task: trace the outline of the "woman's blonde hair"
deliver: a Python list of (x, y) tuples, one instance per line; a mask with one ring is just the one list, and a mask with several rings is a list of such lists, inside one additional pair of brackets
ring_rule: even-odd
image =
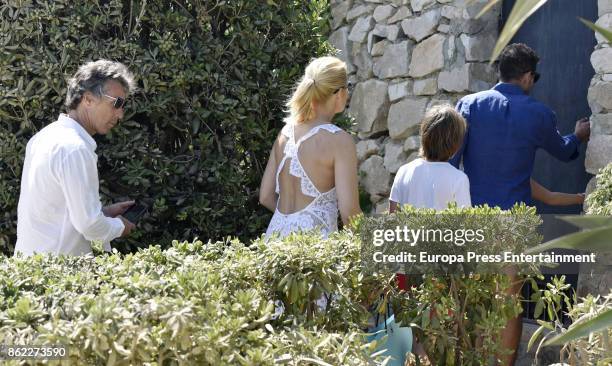
[(295, 121), (295, 123), (302, 123), (315, 117), (312, 105), (312, 101), (321, 102), (325, 101), (330, 97), (339, 89), (347, 86), (347, 71), (346, 64), (338, 58), (329, 56), (317, 58), (310, 62), (305, 71), (305, 75), (301, 79), (296, 86), (292, 96), (286, 104), (289, 115), (288, 120)]

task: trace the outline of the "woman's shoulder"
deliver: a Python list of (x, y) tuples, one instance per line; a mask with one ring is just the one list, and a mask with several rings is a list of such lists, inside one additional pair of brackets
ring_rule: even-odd
[(355, 139), (353, 135), (339, 127), (335, 125), (330, 124), (324, 129), (329, 132), (327, 135), (333, 142), (333, 146), (338, 149), (345, 150), (355, 150)]

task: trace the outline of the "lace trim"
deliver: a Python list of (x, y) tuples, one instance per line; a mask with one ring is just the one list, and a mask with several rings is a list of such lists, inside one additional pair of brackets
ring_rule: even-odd
[(281, 133), (289, 138), (285, 145), (283, 158), (277, 169), (276, 178), (276, 184), (275, 193), (280, 194), (278, 178), (281, 172), (287, 159), (291, 159), (289, 170), (289, 174), (300, 179), (301, 190), (304, 195), (315, 198), (322, 194), (315, 186), (303, 167), (299, 159), (298, 153), (300, 144), (323, 129), (332, 133), (336, 133), (342, 130), (340, 128), (332, 124), (325, 124), (314, 127), (303, 136), (295, 143), (295, 133), (294, 129), (295, 125), (285, 125), (282, 130)]

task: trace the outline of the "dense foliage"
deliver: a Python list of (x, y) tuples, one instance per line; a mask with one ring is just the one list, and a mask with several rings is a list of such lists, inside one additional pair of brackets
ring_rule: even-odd
[(272, 142), (282, 124), (284, 102), (309, 59), (326, 51), (323, 35), (327, 34), (327, 1), (288, 1), (137, 0), (91, 0), (75, 2), (68, 0), (11, 0), (0, 3), (0, 193), (0, 250), (12, 254), (15, 238), (16, 210), (25, 144), (33, 134), (57, 118), (63, 107), (67, 79), (86, 61), (104, 58), (124, 62), (136, 76), (140, 90), (129, 102), (124, 121), (106, 137), (97, 139), (101, 188), (105, 202), (130, 197), (144, 203), (151, 208), (132, 238), (133, 242), (166, 243), (175, 238), (238, 236), (243, 239), (255, 237), (265, 230), (270, 215), (257, 203), (257, 190)]
[[(0, 258), (0, 344), (67, 344), (72, 362), (84, 364), (140, 364), (147, 362), (170, 364), (181, 362), (206, 365), (287, 363), (298, 364), (365, 365), (386, 346), (382, 343), (366, 343), (365, 334), (372, 312), (385, 316), (388, 303), (402, 324), (414, 323), (435, 365), (472, 365), (500, 352), (500, 338), (495, 336), (508, 319), (521, 310), (516, 297), (503, 295), (509, 283), (504, 275), (412, 277), (410, 292), (399, 291), (394, 280), (395, 273), (373, 271), (363, 265), (363, 246), (359, 229), (380, 223), (380, 218), (361, 217), (353, 229), (337, 233), (324, 240), (316, 234), (299, 234), (266, 243), (258, 239), (247, 246), (237, 240), (213, 243), (175, 241), (169, 249), (153, 246), (129, 255), (116, 254), (82, 258), (44, 256)], [(514, 235), (507, 235), (515, 220), (503, 220), (497, 225), (490, 225), (491, 238), (501, 238), (517, 245), (532, 245), (538, 220), (529, 209), (505, 214), (519, 219), (522, 226)], [(486, 213), (499, 218), (500, 211), (487, 208), (453, 209), (446, 211), (449, 226), (460, 226), (465, 213), (482, 213), (482, 222), (492, 223)], [(423, 222), (432, 218), (430, 211), (407, 209), (400, 214), (383, 216), (392, 224), (412, 222), (419, 216)], [(489, 241), (482, 245), (496, 245)]]
[[(512, 285), (510, 276), (504, 274), (510, 265), (502, 263), (486, 263), (481, 259), (476, 263), (460, 263), (450, 264), (443, 260), (429, 263), (423, 266), (403, 266), (399, 268), (408, 271), (409, 290), (405, 293), (399, 293), (391, 286), (387, 287), (387, 298), (382, 302), (388, 301), (402, 324), (413, 324), (413, 331), (421, 341), (433, 365), (487, 365), (493, 357), (499, 357), (508, 352), (501, 345), (500, 334), (509, 320), (522, 313), (521, 301), (518, 295), (511, 295), (506, 292)], [(507, 251), (517, 254), (540, 243), (542, 238), (536, 229), (541, 222), (534, 209), (523, 205), (517, 205), (508, 211), (487, 207), (462, 208), (450, 207), (443, 211), (405, 207), (399, 212), (393, 215), (365, 219), (361, 226), (363, 253), (397, 247), (388, 252), (397, 253), (418, 253), (463, 255), (466, 259), (468, 250), (483, 255)], [(412, 245), (392, 241), (385, 243), (385, 247), (373, 248), (369, 241), (375, 229), (392, 229), (405, 226), (409, 228), (444, 229), (455, 230), (484, 229), (484, 242), (465, 243), (459, 246), (445, 240), (430, 240)], [(539, 269), (533, 264), (525, 263), (512, 268), (531, 275), (540, 275)], [(380, 266), (381, 273), (389, 273), (389, 268)], [(367, 266), (377, 268), (372, 262)]]
[(596, 178), (596, 182), (597, 182), (595, 190), (590, 194), (586, 198), (587, 213), (593, 215), (608, 215), (612, 216), (612, 163), (610, 163), (600, 171)]
[[(536, 318), (543, 314), (544, 320), (539, 320), (540, 327), (533, 334), (527, 347), (536, 347), (536, 356), (543, 346), (545, 341), (557, 335), (564, 334), (571, 330), (583, 325), (598, 316), (602, 316), (604, 312), (612, 310), (612, 292), (605, 296), (596, 296), (589, 294), (583, 298), (578, 299), (576, 295), (568, 296), (570, 285), (565, 283), (565, 276), (556, 277), (543, 289), (538, 289), (534, 296), (538, 304), (535, 314)], [(608, 326), (596, 332), (593, 326), (587, 335), (565, 342), (560, 350), (560, 361), (575, 365), (609, 365), (612, 361), (612, 328)], [(572, 321), (569, 326), (561, 314), (561, 310)]]
[[(0, 344), (63, 344), (68, 346), (71, 364), (142, 364), (149, 361), (159, 364), (238, 365), (306, 364), (323, 361), (335, 365), (365, 365), (373, 351), (365, 342), (360, 328), (366, 324), (368, 314), (362, 304), (363, 293), (368, 287), (358, 265), (359, 247), (349, 233), (322, 242), (317, 236), (296, 236), (266, 245), (257, 241), (248, 248), (237, 241), (212, 243), (192, 242), (175, 243), (166, 251), (156, 246), (125, 256), (118, 254), (86, 258), (37, 256), (28, 258), (0, 258)], [(312, 306), (320, 298), (324, 290), (333, 294), (324, 310)], [(276, 301), (282, 301), (284, 311), (275, 319)]]

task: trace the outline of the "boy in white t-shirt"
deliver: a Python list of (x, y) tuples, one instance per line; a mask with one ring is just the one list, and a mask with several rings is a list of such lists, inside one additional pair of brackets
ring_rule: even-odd
[(400, 167), (395, 177), (391, 191), (389, 212), (393, 212), (401, 205), (408, 204), (418, 208), (433, 208), (437, 210), (446, 209), (449, 202), (456, 202), (459, 207), (471, 207), (469, 180), (466, 174), (452, 166), (448, 161), (460, 147), (466, 130), (466, 123), (463, 117), (450, 105), (440, 105), (429, 108), (421, 124), (420, 132), (421, 146), (420, 153), (421, 157)]

